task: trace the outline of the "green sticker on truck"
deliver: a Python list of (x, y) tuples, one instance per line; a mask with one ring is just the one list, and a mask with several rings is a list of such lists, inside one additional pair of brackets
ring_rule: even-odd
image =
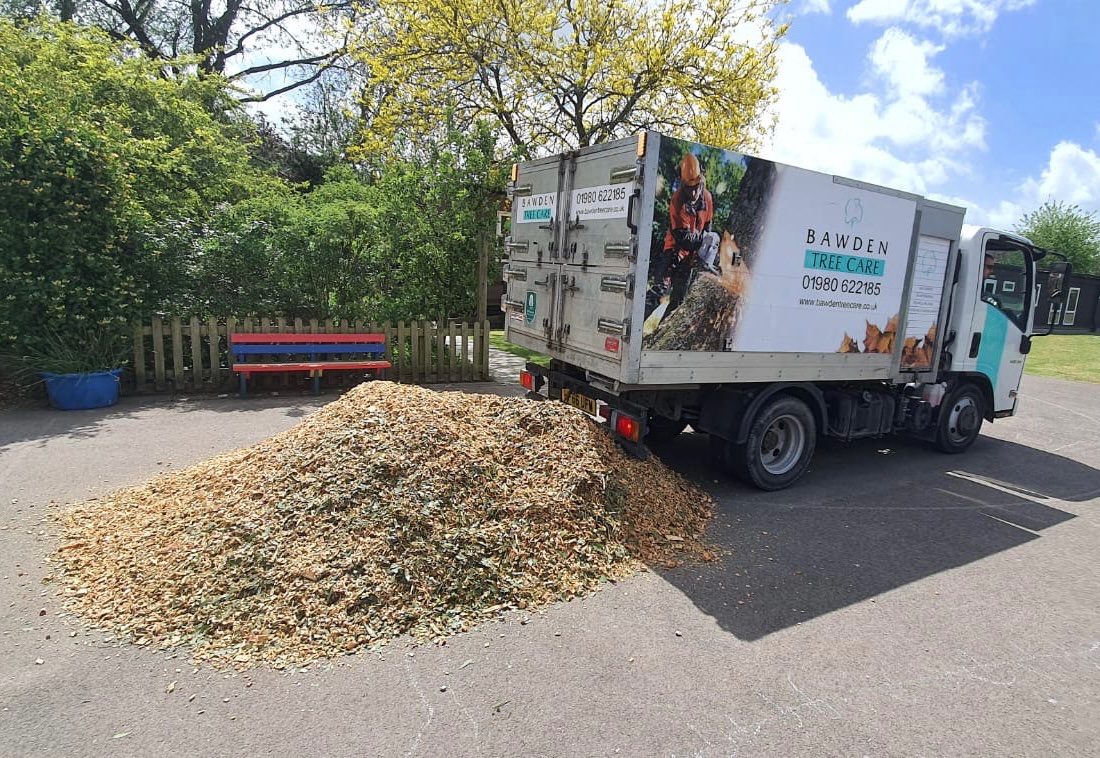
[(536, 293), (533, 291), (527, 291), (526, 294), (524, 315), (527, 324), (533, 324), (536, 312)]

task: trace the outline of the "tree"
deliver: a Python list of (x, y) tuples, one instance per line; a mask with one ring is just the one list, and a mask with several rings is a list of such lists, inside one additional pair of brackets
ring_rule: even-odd
[(1100, 273), (1100, 220), (1095, 212), (1086, 212), (1076, 205), (1068, 205), (1060, 201), (1054, 202), (1048, 200), (1038, 209), (1023, 215), (1015, 227), (1016, 231), (1040, 246), (1067, 256), (1076, 272), (1094, 274)]
[[(217, 74), (252, 89), (238, 93), (243, 102), (263, 101), (314, 82), (327, 70), (344, 62), (350, 38), (348, 30), (358, 14), (356, 2), (348, 0), (319, 4), (311, 0), (260, 0), (251, 4), (238, 0), (191, 0), (181, 3), (164, 0), (52, 0), (44, 6), (37, 0), (0, 0), (0, 10), (10, 17), (31, 18), (43, 7), (62, 20), (101, 28), (117, 40), (132, 40), (148, 58), (161, 62), (197, 65), (200, 74)], [(265, 86), (254, 86), (261, 77), (272, 82)]]
[(0, 171), (0, 352), (19, 355), (43, 345), (50, 334), (62, 339), (95, 331), (126, 330), (131, 319), (158, 305), (185, 285), (187, 260), (178, 242), (210, 205), (241, 198), (265, 181), (252, 170), (240, 145), (250, 134), (229, 118), (232, 101), (219, 79), (188, 76), (166, 78), (160, 67), (95, 31), (45, 20), (22, 27), (0, 19)]
[(451, 0), (378, 0), (376, 22), (383, 31), (376, 43), (356, 53), (372, 72), (364, 109), (374, 117), (367, 127), (378, 149), (385, 149), (395, 133), (428, 133), (436, 122), (441, 103), (454, 107), (460, 126), (485, 117), (494, 122), (514, 148), (534, 151), (587, 146), (651, 127), (727, 147), (751, 146), (765, 129), (765, 111), (775, 94), (776, 50), (787, 26), (775, 23), (769, 15), (782, 0)]
[(448, 126), (445, 115), (443, 137), (401, 151), (411, 157), (392, 159), (377, 176), (357, 178), (348, 166), (334, 167), (311, 193), (273, 192), (218, 209), (202, 235), (201, 269), (198, 275), (201, 310), (240, 315), (272, 313), (301, 318), (358, 318), (387, 321), (474, 316), (476, 312), (475, 292), (479, 236), (503, 198), (505, 175), (495, 159), (493, 133), (486, 124), (476, 125), (470, 133)]

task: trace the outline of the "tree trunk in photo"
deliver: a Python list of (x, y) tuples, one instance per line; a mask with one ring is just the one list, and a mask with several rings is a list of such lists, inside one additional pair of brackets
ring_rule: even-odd
[(737, 196), (723, 231), (719, 252), (722, 273), (720, 277), (709, 274), (698, 276), (690, 286), (680, 306), (665, 318), (644, 343), (645, 349), (675, 351), (720, 351), (728, 349), (726, 343), (735, 331), (741, 310), (742, 300), (751, 279), (751, 270), (776, 173), (774, 163), (749, 157), (745, 173), (740, 183)]
[(655, 350), (684, 351), (720, 351), (725, 349), (724, 339), (731, 326), (736, 323), (740, 308), (740, 296), (725, 285), (723, 280), (711, 274), (706, 274), (692, 283), (681, 305), (661, 323), (657, 329), (646, 339), (645, 348)]

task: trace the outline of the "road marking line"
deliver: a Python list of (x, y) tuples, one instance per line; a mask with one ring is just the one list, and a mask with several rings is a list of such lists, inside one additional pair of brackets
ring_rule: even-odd
[(1027, 528), (1015, 523), (1006, 520), (985, 512), (981, 512), (981, 515), (985, 516), (993, 520), (1020, 530), (1035, 536), (1043, 536), (1038, 532)]

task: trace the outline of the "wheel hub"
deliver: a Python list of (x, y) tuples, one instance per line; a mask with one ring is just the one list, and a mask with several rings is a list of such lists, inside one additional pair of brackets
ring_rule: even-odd
[(973, 433), (976, 427), (977, 417), (976, 409), (972, 405), (968, 405), (959, 412), (957, 426), (960, 433), (967, 436)]
[(965, 443), (976, 431), (980, 423), (980, 419), (977, 408), (972, 398), (968, 397), (963, 397), (951, 408), (948, 419), (947, 432), (951, 440), (956, 443)]
[(760, 460), (765, 470), (774, 475), (782, 475), (789, 471), (799, 462), (806, 442), (807, 434), (800, 421), (796, 417), (786, 415), (777, 418), (771, 423), (761, 438), (760, 451)]

